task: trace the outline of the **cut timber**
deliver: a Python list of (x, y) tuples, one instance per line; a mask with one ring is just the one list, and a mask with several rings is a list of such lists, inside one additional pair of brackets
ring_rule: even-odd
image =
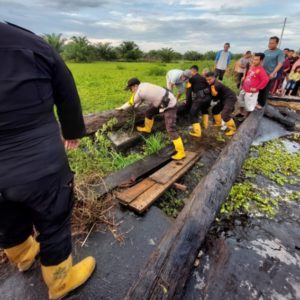
[(269, 100), (268, 103), (273, 106), (280, 107), (286, 107), (290, 109), (297, 110), (295, 111), (300, 111), (300, 104), (299, 102), (295, 102), (279, 101), (279, 100), (277, 101)]
[(111, 190), (115, 188), (124, 184), (129, 183), (129, 181), (135, 181), (142, 177), (145, 177), (151, 174), (166, 164), (171, 160), (171, 156), (174, 152), (174, 146), (170, 145), (155, 154), (153, 154), (134, 163), (117, 172), (110, 175), (104, 178), (101, 184), (95, 186), (94, 191), (99, 198)]
[(128, 132), (118, 131), (115, 131), (108, 133), (108, 137), (113, 144), (117, 151), (124, 151), (129, 148), (133, 146), (138, 143), (138, 142), (142, 137), (142, 135), (136, 131), (135, 131), (131, 134), (126, 133)]
[(173, 187), (174, 186), (177, 190), (185, 191), (189, 188), (185, 185), (183, 185), (178, 183), (174, 183)]
[(253, 112), (242, 124), (239, 128), (236, 134), (223, 150), (209, 172), (199, 183), (193, 192), (191, 197), (177, 219), (175, 223), (166, 233), (164, 237), (152, 254), (146, 266), (140, 274), (139, 278), (131, 289), (129, 290), (125, 299), (129, 300), (152, 299), (182, 299), (182, 295), (183, 289), (199, 250), (210, 227), (213, 222), (220, 207), (227, 197), (230, 191), (232, 185), (240, 172), (241, 167), (247, 155), (256, 133), (265, 109), (262, 110)]
[(139, 213), (143, 213), (146, 209), (154, 203), (156, 199), (157, 199), (170, 187), (192, 167), (198, 160), (200, 156), (199, 152), (196, 156), (185, 165), (182, 165), (182, 168), (175, 173), (174, 172), (173, 177), (171, 177), (167, 183), (163, 184), (157, 183), (148, 189), (143, 193), (135, 199), (135, 200), (128, 204), (128, 206), (134, 210)]
[(119, 201), (124, 205), (127, 205), (134, 200), (140, 195), (151, 187), (155, 184), (155, 181), (152, 180), (148, 178), (145, 179), (132, 187), (127, 189), (124, 191), (116, 193), (116, 196)]
[(189, 162), (195, 158), (198, 154), (193, 152), (186, 152), (186, 156), (183, 160), (177, 161), (172, 161), (156, 172), (149, 177), (156, 182), (161, 184), (165, 184), (169, 182), (176, 174), (178, 172)]
[(267, 98), (274, 101), (278, 101), (293, 102), (298, 102), (300, 105), (300, 97), (296, 96), (274, 96), (276, 95), (272, 96), (271, 95)]

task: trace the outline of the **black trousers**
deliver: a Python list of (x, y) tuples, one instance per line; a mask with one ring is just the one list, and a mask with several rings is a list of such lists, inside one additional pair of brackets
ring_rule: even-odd
[(295, 86), (291, 94), (291, 95), (296, 96), (297, 96), (298, 89), (300, 88), (300, 81), (297, 81)]
[(258, 104), (262, 106), (262, 107), (265, 106), (269, 93), (274, 84), (276, 80), (276, 78), (274, 78), (270, 80), (269, 81), (265, 88), (259, 91), (258, 100)]
[(200, 111), (202, 114), (207, 114), (209, 113), (208, 110), (210, 106), (211, 101), (211, 97), (208, 95), (202, 98), (200, 97), (195, 98), (192, 102), (190, 112), (190, 119), (192, 124), (200, 122), (199, 121), (199, 115)]
[(7, 248), (13, 247), (25, 241), (32, 233), (34, 226), (38, 234), (37, 239), (40, 243), (41, 248), (40, 253), (41, 263), (46, 266), (56, 265), (63, 261), (70, 255), (72, 250), (71, 233), (71, 226), (70, 219), (74, 201), (73, 196), (73, 173), (70, 171), (69, 166), (65, 166), (60, 172), (30, 183), (0, 190), (0, 248)]
[(236, 85), (238, 89), (239, 89), (241, 85), (241, 81), (244, 75), (244, 73), (235, 72)]
[(215, 77), (221, 81), (222, 81), (226, 70), (217, 69), (216, 67), (215, 72)]
[(222, 119), (224, 122), (228, 122), (232, 117), (232, 113), (233, 113), (235, 108), (236, 98), (231, 97), (233, 98), (228, 98), (223, 102), (224, 101), (219, 101), (212, 109), (212, 114), (215, 115), (222, 113), (221, 114)]

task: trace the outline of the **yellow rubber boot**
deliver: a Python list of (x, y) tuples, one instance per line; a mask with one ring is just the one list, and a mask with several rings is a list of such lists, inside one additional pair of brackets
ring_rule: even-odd
[(222, 125), (222, 121), (221, 114), (216, 114), (218, 115), (213, 115), (215, 122), (214, 126), (217, 127), (221, 127)]
[(192, 129), (193, 127), (192, 131), (189, 132), (190, 135), (196, 137), (201, 137), (201, 128), (200, 123), (195, 123), (193, 124), (192, 125)]
[(40, 246), (38, 242), (37, 243), (31, 235), (27, 240), (20, 244), (16, 246), (9, 248), (5, 249), (4, 251), (11, 263), (12, 263), (17, 266), (17, 267), (21, 273), (22, 272), (27, 271), (31, 267), (35, 260), (35, 258), (38, 254), (40, 250)]
[(176, 160), (180, 160), (184, 158), (185, 156), (185, 152), (183, 143), (181, 137), (177, 138), (179, 139), (173, 140), (173, 142), (175, 149), (177, 152), (176, 154), (172, 156), (172, 159)]
[(204, 129), (207, 129), (208, 127), (209, 119), (209, 115), (207, 114), (203, 114), (202, 117), (202, 122)]
[(227, 122), (226, 123), (226, 124), (229, 130), (225, 133), (225, 135), (230, 136), (234, 135), (236, 131), (236, 127), (235, 123), (233, 119), (231, 119)]
[(145, 119), (144, 126), (145, 127), (139, 127), (135, 128), (138, 130), (136, 131), (147, 133), (151, 133), (152, 128), (154, 123), (154, 119), (150, 119), (146, 117)]
[(59, 264), (55, 266), (42, 266), (42, 270), (43, 278), (45, 282), (48, 287), (48, 291), (49, 299), (58, 299), (63, 297), (86, 282), (93, 272), (97, 263), (93, 257), (88, 257), (84, 259), (76, 265), (72, 266), (72, 259), (71, 254), (66, 260)]

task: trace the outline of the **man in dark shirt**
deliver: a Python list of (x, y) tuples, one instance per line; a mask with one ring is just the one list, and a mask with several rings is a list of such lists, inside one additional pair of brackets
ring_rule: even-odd
[[(65, 295), (70, 291), (76, 288), (89, 278), (95, 267), (95, 258), (89, 257), (72, 267), (72, 252), (70, 218), (73, 205), (73, 175), (70, 170), (64, 148), (75, 149), (79, 144), (79, 139), (85, 135), (85, 129), (79, 97), (76, 88), (72, 75), (57, 53), (41, 38), (28, 31), (9, 24), (0, 23), (0, 63), (1, 67), (0, 78), (0, 233), (0, 247), (4, 249), (10, 261), (18, 267), (19, 271), (25, 271), (30, 268), (39, 252), (44, 280), (48, 287), (50, 299), (56, 299)], [(53, 111), (55, 104), (61, 127), (61, 132)], [(33, 227), (38, 233), (37, 242), (33, 235)]]
[(192, 72), (192, 77), (187, 85), (189, 87), (189, 91), (187, 91), (187, 103), (191, 103), (190, 116), (191, 121), (193, 130), (189, 134), (196, 137), (201, 137), (201, 127), (199, 121), (199, 113), (202, 112), (202, 122), (205, 129), (208, 127), (208, 110), (210, 106), (211, 96), (209, 86), (205, 78), (199, 74), (199, 70), (197, 65), (194, 65), (190, 68)]
[(229, 88), (220, 82), (216, 80), (215, 75), (212, 71), (206, 74), (206, 79), (211, 89), (211, 93), (213, 100), (217, 100), (219, 102), (213, 107), (212, 111), (215, 121), (215, 126), (220, 127), (222, 126), (222, 118), (227, 126), (228, 130), (225, 134), (228, 136), (234, 135), (236, 131), (236, 126), (234, 121), (231, 116), (231, 115), (234, 110), (235, 104), (237, 100), (236, 94)]

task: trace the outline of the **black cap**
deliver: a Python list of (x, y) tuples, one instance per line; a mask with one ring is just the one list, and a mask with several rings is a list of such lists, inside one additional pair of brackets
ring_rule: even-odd
[(137, 78), (132, 78), (130, 79), (129, 79), (126, 87), (125, 90), (129, 90), (129, 88), (135, 85), (139, 85), (140, 83), (139, 79)]

